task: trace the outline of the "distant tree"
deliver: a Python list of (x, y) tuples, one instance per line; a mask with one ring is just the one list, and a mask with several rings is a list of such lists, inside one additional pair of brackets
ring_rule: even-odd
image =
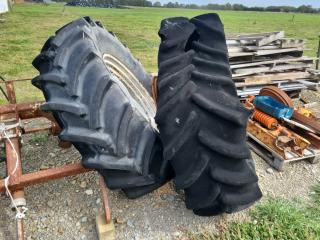
[(199, 6), (196, 4), (187, 4), (186, 3), (185, 8), (192, 9), (199, 9)]
[(171, 2), (168, 2), (165, 6), (169, 8), (174, 8), (175, 6), (175, 4)]
[(305, 13), (315, 13), (318, 11), (314, 9), (313, 10), (312, 6), (308, 5), (302, 5), (297, 8), (298, 12)]
[[(313, 13), (320, 13), (320, 8), (316, 9), (309, 5), (302, 5), (298, 7), (286, 6), (279, 6), (257, 7), (248, 7), (244, 5), (240, 4), (235, 4), (231, 5), (230, 3), (223, 4), (219, 4), (211, 3), (206, 5), (188, 4), (180, 4), (176, 1), (171, 3), (171, 1), (166, 4), (161, 4), (161, 2), (157, 1), (153, 3), (148, 0), (53, 0), (59, 2), (66, 2), (70, 5), (90, 6), (103, 7), (115, 7), (121, 5), (135, 6), (148, 7), (157, 7), (180, 8), (198, 9), (221, 10), (248, 11), (258, 11), (281, 12), (290, 12)], [(32, 0), (35, 1), (44, 1), (42, 0)]]
[(297, 8), (290, 6), (282, 6), (281, 9), (282, 7), (282, 12), (296, 12)]
[(160, 2), (158, 1), (152, 4), (154, 5), (152, 6), (157, 7), (161, 7), (162, 6)]
[(228, 2), (225, 6), (226, 10), (232, 10), (232, 5), (229, 3)]
[(181, 5), (177, 2), (174, 3), (174, 8), (179, 8), (180, 6)]
[(265, 8), (265, 11), (274, 12), (281, 12), (281, 7), (277, 6), (269, 6)]
[(240, 4), (233, 4), (232, 9), (236, 11), (242, 11), (246, 10), (246, 7), (244, 5)]
[(251, 7), (246, 10), (251, 11), (263, 11), (266, 9), (262, 7), (260, 7), (254, 6), (256, 7)]
[(150, 1), (144, 1), (144, 6), (147, 7), (152, 7), (152, 2)]

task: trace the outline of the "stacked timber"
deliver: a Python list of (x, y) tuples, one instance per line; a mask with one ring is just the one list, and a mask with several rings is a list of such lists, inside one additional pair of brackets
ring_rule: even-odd
[(270, 84), (281, 81), (293, 81), (302, 80), (299, 82), (309, 82), (318, 83), (320, 74), (313, 69), (315, 58), (303, 56), (303, 52), (305, 48), (305, 41), (302, 39), (297, 39), (285, 38), (284, 30), (279, 32), (274, 32), (254, 34), (243, 34), (228, 37), (227, 41), (230, 65), (232, 71), (232, 75), (237, 87), (266, 84)]

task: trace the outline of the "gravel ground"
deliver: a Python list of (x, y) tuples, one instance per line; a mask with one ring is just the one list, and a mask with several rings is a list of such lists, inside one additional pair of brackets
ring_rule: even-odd
[[(102, 203), (99, 195), (98, 174), (94, 172), (84, 174), (27, 188), (26, 193), (28, 211), (25, 222), (26, 239), (66, 240), (79, 239), (97, 239), (95, 227), (95, 216), (102, 212)], [(205, 228), (214, 231), (225, 226), (226, 222), (246, 218), (248, 210), (235, 214), (216, 217), (198, 217), (184, 207), (183, 195), (175, 192), (171, 184), (167, 184), (155, 192), (136, 200), (129, 200), (119, 191), (109, 191), (109, 199), (116, 228), (116, 239), (180, 239), (184, 231), (197, 231)], [(310, 187), (319, 181), (320, 171), (320, 164), (311, 164), (305, 161), (297, 162), (287, 165), (284, 172), (275, 171), (253, 152), (253, 157), (255, 162), (262, 190), (264, 195), (263, 199), (270, 197), (281, 197), (289, 199), (298, 198), (309, 199)], [(77, 151), (73, 148), (65, 150), (57, 147), (57, 138), (41, 134), (30, 136), (24, 136), (22, 154), (25, 172), (61, 165), (68, 163), (80, 161), (80, 157)], [(10, 203), (9, 198), (3, 195), (0, 198), (0, 239), (15, 239), (15, 229), (14, 214), (9, 207)], [(310, 101), (320, 101), (319, 93), (305, 91), (302, 95)], [(0, 178), (4, 178), (4, 163), (0, 163)]]

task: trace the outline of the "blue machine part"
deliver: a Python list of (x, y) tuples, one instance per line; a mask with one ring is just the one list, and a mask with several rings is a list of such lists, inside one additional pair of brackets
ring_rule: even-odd
[(292, 117), (294, 110), (294, 109), (287, 106), (277, 101), (271, 97), (269, 96), (256, 96), (253, 102), (254, 106), (260, 110), (278, 119), (286, 118), (289, 119)]

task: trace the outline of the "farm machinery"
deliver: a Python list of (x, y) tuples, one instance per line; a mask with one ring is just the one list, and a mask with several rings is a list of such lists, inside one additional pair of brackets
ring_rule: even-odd
[[(18, 232), (21, 240), (23, 231), (22, 223), (25, 202), (23, 188), (38, 183), (95, 170), (101, 175), (101, 190), (104, 201), (106, 223), (110, 223), (110, 211), (108, 205), (106, 189), (121, 189), (129, 199), (137, 198), (153, 191), (173, 179), (177, 188), (184, 190), (186, 207), (201, 216), (210, 216), (239, 211), (252, 205), (262, 196), (250, 151), (246, 143), (247, 122), (251, 112), (240, 103), (230, 69), (226, 41), (222, 23), (217, 14), (204, 14), (191, 19), (180, 17), (166, 19), (161, 22), (159, 33), (161, 40), (158, 57), (159, 72), (157, 78), (152, 79), (140, 63), (112, 32), (105, 29), (102, 24), (88, 17), (81, 18), (70, 23), (57, 30), (55, 34), (47, 40), (32, 64), (39, 71), (39, 75), (32, 79), (32, 84), (43, 92), (45, 102), (29, 103), (16, 103), (13, 84), (14, 80), (5, 82), (9, 104), (0, 106), (0, 115), (2, 123), (2, 139), (5, 143), (8, 179), (1, 181), (0, 190), (5, 191), (11, 196), (17, 211)], [(82, 157), (81, 163), (50, 169), (28, 174), (22, 174), (20, 155), (21, 135), (46, 130), (60, 138), (60, 147), (67, 147), (71, 144), (78, 150)], [(42, 117), (49, 119), (50, 126), (24, 129), (20, 120)]]

